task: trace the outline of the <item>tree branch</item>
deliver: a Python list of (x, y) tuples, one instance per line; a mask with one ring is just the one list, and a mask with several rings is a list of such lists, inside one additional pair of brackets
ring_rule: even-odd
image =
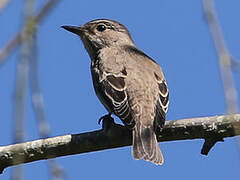
[[(0, 52), (0, 67), (5, 61), (5, 59), (15, 48), (20, 43), (22, 34), (23, 34), (24, 30), (23, 29), (15, 35), (6, 45), (6, 46), (1, 49)], [(52, 9), (59, 1), (60, 0), (48, 0), (48, 1), (38, 13), (34, 17), (32, 21), (36, 24), (40, 23)]]
[(225, 98), (225, 100), (227, 108), (227, 112), (232, 114), (238, 112), (238, 101), (237, 103), (238, 96), (236, 88), (234, 81), (231, 67), (233, 66), (233, 58), (229, 52), (225, 43), (221, 28), (214, 5), (214, 1), (212, 0), (203, 0), (203, 9), (209, 26), (210, 30), (219, 58), (220, 71), (222, 80)]
[[(19, 164), (58, 157), (83, 153), (119, 147), (128, 146), (132, 144), (131, 132), (124, 126), (117, 124), (112, 124), (108, 129), (104, 128), (96, 131), (78, 134), (60, 136), (51, 138), (41, 139), (33, 141), (5, 146), (0, 147), (0, 173), (7, 167)], [(222, 141), (226, 137), (232, 137), (240, 134), (240, 114), (231, 114), (233, 115), (228, 115), (205, 117), (167, 121), (165, 127), (159, 132), (157, 132), (158, 141), (170, 141), (192, 139), (205, 139), (205, 144), (202, 151), (202, 154), (206, 154), (217, 141)], [(106, 127), (104, 123), (102, 127)]]

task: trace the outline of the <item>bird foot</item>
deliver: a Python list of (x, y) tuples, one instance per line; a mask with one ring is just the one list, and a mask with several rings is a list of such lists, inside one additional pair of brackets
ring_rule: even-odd
[(110, 113), (108, 114), (103, 116), (98, 120), (98, 124), (100, 124), (102, 121), (102, 128), (103, 130), (107, 130), (112, 127), (115, 123), (114, 124), (114, 119), (112, 118)]

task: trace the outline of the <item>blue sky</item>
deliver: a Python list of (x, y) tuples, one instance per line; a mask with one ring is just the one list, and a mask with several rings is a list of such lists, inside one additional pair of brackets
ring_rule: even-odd
[[(80, 25), (97, 18), (106, 18), (116, 20), (127, 26), (137, 46), (154, 59), (162, 66), (169, 85), (171, 101), (167, 118), (169, 120), (206, 116), (219, 115), (226, 113), (226, 109), (220, 75), (217, 55), (214, 46), (203, 12), (201, 1), (184, 0), (180, 1), (167, 0), (155, 1), (93, 1), (85, 0), (79, 1), (69, 0), (60, 2), (43, 22), (38, 27), (38, 35), (37, 39), (40, 81), (47, 115), (51, 128), (51, 136), (92, 131), (100, 128), (96, 120), (107, 112), (95, 96), (92, 85), (90, 73), (90, 59), (78, 37), (60, 28), (61, 25)], [(131, 148), (127, 147), (58, 158), (57, 162), (63, 167), (68, 179), (144, 179), (181, 179), (190, 180), (215, 179), (224, 180), (238, 177), (240, 166), (239, 148), (236, 138), (227, 138), (224, 143), (218, 143), (211, 151), (207, 157), (199, 154), (204, 140), (194, 140), (159, 143), (165, 158), (165, 165), (157, 166), (141, 161), (135, 161), (131, 156)], [(19, 58), (19, 50), (7, 57), (6, 63), (0, 69), (0, 116), (2, 124), (0, 132), (0, 145), (12, 144), (13, 122), (13, 93), (15, 85), (16, 63)], [(227, 46), (230, 52), (236, 59), (240, 59), (240, 38), (239, 34), (240, 30), (239, 11), (240, 1), (236, 0), (229, 1), (219, 0), (215, 3)], [(22, 1), (11, 1), (8, 5), (0, 14), (0, 25), (1, 29), (0, 48), (2, 48), (20, 28), (22, 24)], [(46, 161), (40, 161), (24, 165), (25, 179), (49, 179)], [(39, 139), (37, 124), (31, 106), (30, 97), (28, 93), (26, 109), (26, 140)], [(8, 168), (0, 175), (1, 179), (9, 179), (12, 168)], [(234, 73), (235, 82), (239, 91), (239, 74)], [(38, 1), (39, 7), (46, 1)]]

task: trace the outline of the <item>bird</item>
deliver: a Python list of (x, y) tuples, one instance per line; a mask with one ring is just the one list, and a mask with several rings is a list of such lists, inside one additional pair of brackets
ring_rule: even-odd
[(109, 114), (106, 116), (116, 115), (132, 133), (132, 154), (135, 160), (143, 159), (157, 165), (162, 165), (164, 161), (162, 153), (158, 145), (156, 134), (157, 131), (163, 129), (169, 104), (169, 93), (166, 80), (162, 70), (158, 63), (139, 49), (136, 46), (127, 28), (122, 24), (117, 21), (108, 19), (95, 19), (81, 26), (64, 25), (60, 27), (79, 36), (83, 43), (85, 48), (89, 55), (91, 60), (91, 70), (92, 80), (96, 95), (107, 110)]

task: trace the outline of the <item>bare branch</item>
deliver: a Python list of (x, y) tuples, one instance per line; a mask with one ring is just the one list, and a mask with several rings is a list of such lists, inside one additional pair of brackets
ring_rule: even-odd
[[(34, 49), (33, 56), (30, 61), (29, 64), (29, 73), (30, 85), (32, 104), (34, 112), (38, 125), (39, 133), (41, 138), (46, 138), (50, 137), (50, 126), (48, 120), (47, 121), (43, 100), (43, 94), (42, 96), (40, 85), (38, 73), (38, 63), (36, 41), (35, 39), (34, 45)], [(62, 180), (64, 175), (63, 168), (57, 163), (55, 159), (52, 159), (47, 162), (48, 163), (48, 167), (50, 171), (52, 179), (57, 180)]]
[(230, 113), (234, 113), (238, 112), (237, 93), (233, 79), (233, 76), (231, 71), (232, 59), (233, 59), (228, 51), (228, 50), (225, 44), (224, 37), (223, 37), (220, 24), (219, 24), (215, 9), (213, 0), (203, 0), (203, 6), (205, 14), (214, 42), (219, 58), (220, 69), (222, 81), (224, 89), (225, 95), (225, 100), (227, 107), (227, 112)]
[[(38, 125), (39, 133), (41, 138), (46, 138), (50, 137), (50, 126), (48, 120), (47, 121), (43, 100), (43, 96), (41, 92), (40, 84), (38, 74), (38, 61), (36, 49), (36, 42), (35, 40), (34, 49), (35, 53), (33, 55), (34, 57), (30, 60), (29, 67), (29, 74), (30, 84), (31, 96), (32, 104), (34, 112)], [(62, 167), (57, 163), (55, 159), (52, 159), (47, 162), (48, 166), (52, 179), (57, 180), (62, 180), (64, 172)]]
[[(33, 45), (35, 41), (34, 35), (35, 33), (35, 26), (33, 23), (29, 23), (31, 20), (33, 16), (35, 9), (35, 1), (31, 0), (26, 0), (24, 4), (23, 15), (24, 30), (23, 31), (20, 38), (21, 38), (20, 55), (16, 70), (16, 84), (14, 94), (14, 131), (13, 133), (14, 143), (18, 143), (23, 142), (24, 138), (25, 112), (25, 105), (26, 87), (28, 76), (29, 62), (32, 57), (33, 57), (34, 47)], [(13, 170), (11, 179), (14, 180), (20, 180), (24, 179), (23, 176), (23, 170), (21, 166), (16, 166)]]
[[(24, 30), (21, 30), (18, 34), (13, 37), (6, 45), (5, 47), (1, 49), (0, 54), (0, 67), (4, 62), (5, 58), (12, 52), (17, 45), (19, 45), (19, 44), (21, 40), (21, 33), (22, 35)], [(33, 23), (34, 22), (37, 24), (39, 24), (52, 8), (60, 1), (58, 0), (49, 0), (45, 5), (33, 19)]]
[[(19, 143), (23, 140), (24, 132), (23, 133), (24, 121), (24, 109), (25, 111), (24, 99), (26, 90), (27, 76), (30, 77), (31, 83), (31, 88), (33, 107), (39, 127), (39, 131), (42, 138), (49, 137), (50, 128), (46, 118), (43, 102), (43, 98), (40, 89), (39, 81), (38, 76), (37, 59), (36, 52), (36, 27), (37, 23), (41, 22), (43, 19), (59, 0), (49, 0), (36, 16), (34, 15), (35, 11), (35, 2), (31, 0), (27, 0), (25, 4), (24, 15), (24, 26), (21, 32), (20, 32), (4, 47), (0, 53), (0, 66), (6, 57), (18, 44), (22, 44), (21, 53), (21, 58), (17, 67), (17, 74), (15, 96), (14, 95), (15, 105), (15, 131), (14, 138), (15, 143)], [(62, 179), (63, 170), (53, 158), (52, 160), (48, 161), (49, 168), (53, 179)], [(13, 170), (12, 180), (18, 180), (22, 179), (22, 173), (21, 167), (17, 167)], [(28, 69), (30, 70), (30, 74), (28, 76)]]
[[(118, 124), (114, 124), (108, 129), (104, 129), (85, 133), (69, 135), (37, 140), (28, 142), (0, 147), (0, 173), (7, 167), (19, 164), (63, 156), (71, 155), (120, 147), (132, 145), (131, 138), (131, 133), (127, 128)], [(165, 127), (162, 131), (157, 133), (158, 140), (162, 142), (165, 141), (170, 141), (192, 139), (204, 139), (209, 142), (211, 140), (212, 142), (221, 140), (226, 137), (232, 137), (240, 134), (240, 114), (231, 114), (233, 115), (228, 115), (196, 118), (171, 121), (167, 121)], [(204, 150), (208, 152), (212, 146), (211, 146)]]

